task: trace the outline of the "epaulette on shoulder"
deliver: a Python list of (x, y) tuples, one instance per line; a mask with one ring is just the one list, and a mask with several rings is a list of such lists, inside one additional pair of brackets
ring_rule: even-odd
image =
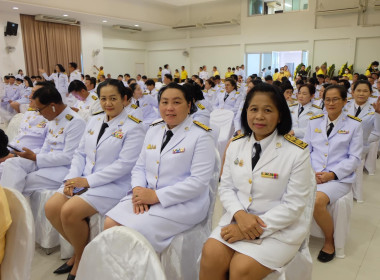
[(65, 117), (66, 119), (70, 121), (74, 118), (71, 114), (67, 114)]
[(98, 97), (94, 95), (92, 95), (92, 99), (96, 101), (97, 99), (98, 101)]
[(296, 137), (289, 134), (285, 134), (284, 137), (286, 140), (299, 147), (302, 149), (304, 149), (309, 145)]
[(204, 105), (203, 105), (200, 103), (198, 103), (197, 106), (199, 109), (204, 110), (205, 109)]
[(314, 104), (311, 106), (318, 109), (322, 109), (322, 108)]
[(298, 103), (292, 103), (294, 104), (290, 104), (289, 107), (292, 107), (298, 105)]
[(361, 122), (363, 121), (359, 118), (351, 115), (347, 115), (348, 117), (355, 120), (359, 122)]
[(376, 112), (372, 112), (368, 113), (368, 115), (374, 115), (375, 113)]
[(36, 109), (34, 108), (29, 107), (27, 111), (36, 111)]
[(198, 121), (195, 121), (194, 119), (193, 123), (203, 129), (207, 131), (211, 131), (212, 129), (202, 123)]
[(102, 113), (104, 113), (104, 111), (100, 111), (92, 114), (93, 116), (98, 115)]
[(149, 126), (155, 126), (159, 124), (164, 123), (164, 120), (160, 120), (158, 121), (153, 123)]
[(324, 114), (319, 114), (321, 115), (317, 115), (310, 118), (310, 120), (312, 120), (320, 118), (324, 116)]
[(237, 140), (240, 139), (244, 138), (246, 135), (245, 134), (241, 134), (236, 136), (232, 139), (232, 142)]
[(141, 120), (131, 115), (128, 115), (128, 119), (129, 118), (135, 122), (138, 123), (143, 122)]

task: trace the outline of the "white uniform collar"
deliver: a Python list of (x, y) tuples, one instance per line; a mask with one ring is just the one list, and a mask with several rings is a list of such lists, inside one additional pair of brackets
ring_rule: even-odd
[(113, 124), (120, 122), (122, 120), (124, 120), (127, 114), (127, 111), (126, 110), (122, 110), (120, 114), (111, 120), (109, 122), (108, 120), (106, 112), (104, 115), (104, 122), (108, 124), (110, 128)]
[(265, 151), (265, 150), (277, 135), (277, 129), (275, 129), (274, 132), (265, 138), (259, 141), (256, 140), (252, 131), (252, 133), (251, 137), (252, 137), (253, 144), (258, 143), (260, 144), (262, 153)]
[(339, 118), (337, 118), (333, 121), (330, 120), (327, 114), (327, 126), (325, 127), (329, 127), (330, 122), (331, 124), (332, 122), (334, 126), (334, 128), (342, 116), (342, 112), (338, 117)]

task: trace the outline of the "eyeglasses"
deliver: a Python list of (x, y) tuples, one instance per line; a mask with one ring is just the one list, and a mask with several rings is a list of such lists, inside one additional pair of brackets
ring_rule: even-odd
[(44, 106), (44, 107), (40, 109), (41, 108), (36, 108), (37, 113), (38, 112), (42, 112), (45, 108), (49, 106), (50, 105), (48, 105)]
[(331, 98), (333, 99), (326, 98), (324, 101), (325, 104), (330, 104), (330, 103), (334, 104), (338, 102), (340, 100), (342, 100), (342, 98)]

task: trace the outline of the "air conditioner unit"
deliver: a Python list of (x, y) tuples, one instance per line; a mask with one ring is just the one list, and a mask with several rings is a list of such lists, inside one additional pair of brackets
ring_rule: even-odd
[(271, 8), (276, 8), (281, 7), (281, 3), (276, 1), (269, 1), (271, 2), (266, 2), (266, 5)]
[(172, 27), (172, 29), (177, 30), (182, 30), (193, 29), (202, 28), (204, 27), (203, 24), (198, 23), (196, 24), (186, 25), (180, 26), (176, 26)]
[(316, 14), (319, 15), (330, 15), (341, 14), (356, 13), (361, 11), (362, 10), (358, 7), (354, 7), (352, 8), (337, 9), (331, 10), (327, 10), (317, 11)]
[(374, 9), (376, 10), (380, 10), (380, 1), (376, 1), (374, 5)]
[(112, 25), (113, 29), (124, 30), (124, 31), (128, 31), (132, 33), (141, 32), (142, 30), (142, 28), (140, 27), (124, 25)]
[(77, 19), (65, 17), (55, 16), (44, 15), (40, 14), (41, 15), (36, 15), (35, 18), (36, 21), (40, 21), (56, 23), (64, 24), (77, 25), (79, 24), (79, 21), (75, 20)]
[(203, 26), (205, 27), (209, 27), (226, 26), (237, 25), (241, 24), (236, 20), (235, 19), (228, 21), (212, 22), (204, 23)]

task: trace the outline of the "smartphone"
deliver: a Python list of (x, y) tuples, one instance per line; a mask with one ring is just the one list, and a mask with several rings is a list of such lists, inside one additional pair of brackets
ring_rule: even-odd
[(8, 144), (7, 146), (15, 151), (19, 152), (23, 152), (22, 151)]
[(73, 191), (73, 195), (79, 195), (87, 191), (89, 189), (84, 187), (80, 188), (74, 187)]

